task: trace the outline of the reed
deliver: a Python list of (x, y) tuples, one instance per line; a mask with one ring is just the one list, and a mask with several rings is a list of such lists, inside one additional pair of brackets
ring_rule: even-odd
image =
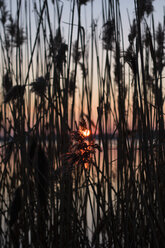
[[(165, 240), (165, 197), (164, 193), (165, 187), (164, 178), (165, 174), (164, 97), (164, 22), (155, 28), (153, 0), (134, 0), (134, 20), (129, 19), (130, 29), (128, 36), (128, 47), (125, 47), (120, 5), (119, 0), (102, 1), (102, 26), (94, 19), (95, 1), (81, 0), (67, 2), (42, 0), (34, 1), (0, 1), (0, 36), (1, 74), (3, 99), (0, 106), (0, 136), (1, 140), (0, 169), (0, 247), (89, 247), (161, 247)], [(83, 16), (87, 7), (90, 9), (90, 30), (86, 29)], [(69, 6), (69, 20), (64, 19), (64, 4)], [(97, 87), (97, 106), (93, 100), (96, 96)]]

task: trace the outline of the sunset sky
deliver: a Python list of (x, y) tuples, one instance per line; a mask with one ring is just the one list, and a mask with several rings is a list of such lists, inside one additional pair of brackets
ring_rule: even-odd
[[(131, 22), (135, 16), (134, 7), (134, 0), (120, 0), (120, 6), (122, 22), (124, 35), (124, 48), (126, 49), (128, 46), (128, 35), (130, 27), (129, 26), (129, 17)], [(68, 41), (68, 33), (69, 27), (68, 23), (70, 22), (70, 15), (71, 11), (72, 1), (67, 0), (59, 1), (61, 7), (63, 6), (61, 26), (62, 28), (62, 34), (64, 37), (66, 44)], [(103, 25), (102, 14), (102, 0), (93, 0), (93, 18), (97, 26), (97, 34), (99, 42), (99, 47), (100, 49), (102, 44), (101, 37), (101, 29)], [(91, 30), (91, 2), (89, 1), (86, 6), (82, 6), (81, 11), (81, 25), (85, 28), (86, 32), (85, 31), (86, 41), (88, 39), (90, 44)], [(154, 13), (155, 29), (159, 22), (163, 23), (163, 17), (165, 10), (165, 0), (154, 0)], [(94, 68), (93, 86), (94, 84), (93, 105), (92, 113), (94, 119), (97, 114), (98, 98), (98, 93), (97, 89), (98, 83), (96, 70)], [(55, 15), (54, 14), (54, 9), (51, 1), (49, 1), (49, 8), (52, 28), (54, 32), (58, 26), (57, 20)], [(33, 1), (30, 1), (31, 8), (32, 36), (33, 43), (34, 41), (36, 33), (37, 25), (36, 19), (34, 18)], [(17, 1), (16, 0), (12, 1), (6, 1), (10, 10), (10, 4), (12, 4), (12, 13), (16, 18)], [(73, 41), (77, 40), (76, 39), (77, 33), (77, 17), (75, 14), (74, 25), (75, 23), (74, 30)], [(79, 73), (77, 76), (77, 86), (81, 85), (81, 83), (82, 74)], [(20, 20), (23, 26), (25, 25), (25, 18), (23, 14), (24, 10), (23, 9)], [(79, 104), (76, 104), (76, 112), (79, 113), (80, 111)], [(79, 100), (79, 94), (81, 94), (81, 86), (77, 90), (78, 92), (77, 97)], [(151, 17), (147, 19), (149, 26), (151, 22)], [(93, 64), (96, 69), (96, 57)], [(24, 0), (22, 2), (22, 6), (26, 5)], [(99, 50), (102, 51), (102, 49)]]

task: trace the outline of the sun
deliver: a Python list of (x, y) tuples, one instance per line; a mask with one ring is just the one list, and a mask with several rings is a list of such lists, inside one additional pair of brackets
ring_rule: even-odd
[(84, 130), (80, 130), (80, 131), (84, 137), (86, 137), (90, 136), (91, 133), (90, 130), (86, 129)]

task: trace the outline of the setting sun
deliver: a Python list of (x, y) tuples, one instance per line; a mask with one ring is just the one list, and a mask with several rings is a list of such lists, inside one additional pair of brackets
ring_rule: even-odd
[(84, 137), (88, 137), (90, 134), (91, 133), (90, 130), (86, 129), (84, 130), (80, 130), (80, 131)]

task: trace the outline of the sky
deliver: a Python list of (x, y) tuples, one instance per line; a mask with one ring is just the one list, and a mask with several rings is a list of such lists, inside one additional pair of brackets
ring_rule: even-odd
[[(134, 0), (120, 0), (120, 6), (122, 22), (124, 34), (124, 44), (125, 50), (128, 46), (128, 34), (130, 29), (129, 25), (128, 16), (129, 14), (130, 21), (132, 21), (135, 15), (134, 6)], [(159, 22), (163, 23), (163, 19), (165, 10), (165, 0), (155, 0), (154, 3), (154, 20), (155, 26), (156, 28)], [(101, 28), (103, 24), (102, 21), (102, 1), (100, 0), (94, 0), (93, 4), (94, 8), (94, 13), (93, 11), (94, 18), (98, 23), (98, 35), (102, 34), (101, 33)], [(91, 4), (90, 1), (87, 5), (82, 7), (82, 21), (84, 21), (84, 25), (87, 29), (89, 33), (90, 32), (91, 22), (90, 18), (91, 14), (91, 10), (90, 8)], [(95, 106), (97, 106), (97, 97), (98, 93), (94, 94), (93, 95), (93, 99), (94, 103), (93, 105), (95, 109), (93, 111), (94, 115), (96, 114), (96, 110)], [(64, 20), (67, 19), (67, 12), (68, 8), (67, 3), (63, 10), (65, 14), (65, 7), (66, 9), (66, 16), (64, 13)], [(94, 84), (96, 83), (97, 85), (97, 81), (95, 78), (96, 74), (94, 74)], [(147, 21), (149, 25), (150, 24), (151, 18), (150, 16)], [(100, 45), (101, 43), (101, 37), (100, 39)], [(65, 3), (67, 2), (66, 0)], [(77, 21), (76, 19), (75, 22)]]
[[(129, 31), (129, 28), (128, 13), (131, 21), (134, 17), (134, 0), (119, 0), (120, 4), (121, 15), (123, 28), (124, 32), (124, 40), (126, 48), (128, 44), (127, 35)], [(63, 35), (65, 37), (66, 43), (68, 38), (67, 36), (68, 34), (67, 29), (68, 31), (68, 26), (70, 11), (72, 3), (72, 1), (70, 0), (59, 0), (59, 6), (63, 6), (62, 17), (62, 21), (61, 23)], [(154, 6), (154, 15), (155, 27), (157, 27), (158, 22), (164, 23), (163, 22), (163, 16), (165, 13), (165, 0), (154, 0), (153, 4)], [(91, 25), (91, 2), (90, 0), (87, 4), (82, 6), (81, 15), (82, 26), (90, 33)], [(101, 28), (103, 24), (102, 17), (102, 1), (105, 2), (104, 3), (109, 1), (104, 0), (93, 0), (93, 15), (94, 19), (98, 24), (98, 28), (99, 32), (101, 32)], [(51, 0), (48, 1), (49, 4), (49, 8), (51, 20), (51, 24), (52, 24), (54, 31), (56, 27), (56, 23), (54, 20), (54, 13), (53, 15), (54, 9)], [(12, 5), (13, 13), (17, 14), (16, 13), (17, 0), (7, 0), (5, 1), (9, 7), (11, 2)], [(34, 19), (32, 17), (32, 20), (34, 28), (32, 31), (34, 36), (35, 36), (36, 30), (36, 24)], [(34, 13), (33, 8), (34, 1), (30, 0), (26, 2), (28, 3), (30, 1), (31, 6), (32, 10), (31, 17)], [(74, 23), (77, 24), (77, 18), (75, 17)], [(25, 0), (22, 0), (22, 5), (24, 5)], [(24, 16), (22, 16), (22, 21), (24, 21)], [(77, 29), (76, 25), (73, 29)]]
[[(129, 29), (128, 12), (131, 21), (134, 17), (134, 0), (120, 0), (120, 5), (122, 22), (123, 26), (125, 43), (127, 46), (127, 35), (129, 31)], [(59, 0), (59, 5), (63, 6), (62, 17), (62, 25), (63, 34), (66, 40), (67, 40), (67, 34), (69, 18), (71, 5), (72, 0)], [(163, 22), (163, 16), (165, 13), (165, 0), (154, 0), (153, 4), (154, 6), (154, 16), (155, 26), (157, 27), (158, 22), (164, 23)], [(82, 6), (81, 14), (82, 20), (82, 24), (90, 33), (91, 23), (91, 2), (90, 0), (87, 4)], [(108, 2), (104, 0), (93, 0), (93, 7), (94, 5), (93, 12), (94, 20), (96, 20), (98, 24), (99, 29), (101, 28), (103, 24), (102, 19), (102, 2)], [(51, 14), (51, 23), (55, 30), (54, 14), (53, 13), (54, 9), (51, 0), (49, 0), (49, 10)], [(13, 13), (17, 14), (16, 13), (17, 0), (7, 0), (5, 1), (8, 6), (12, 4)], [(36, 24), (34, 20), (32, 18), (34, 28), (33, 33), (35, 36), (36, 28)], [(27, 3), (30, 1), (31, 5), (32, 10), (33, 8), (34, 1), (30, 0)], [(74, 23), (77, 24), (77, 18), (75, 17)], [(24, 5), (25, 0), (22, 0), (22, 5)], [(31, 15), (35, 13), (34, 12), (33, 9)], [(24, 18), (24, 16), (23, 15), (22, 18), (22, 22)]]
[[(125, 41), (127, 41), (127, 35), (129, 31), (129, 27), (128, 14), (129, 12), (130, 20), (133, 20), (135, 14), (134, 7), (134, 0), (120, 0), (120, 5), (121, 15), (124, 33), (125, 35)], [(154, 8), (154, 14), (155, 26), (157, 26), (158, 22), (163, 22), (163, 16), (165, 13), (165, 0), (156, 0), (153, 2)], [(94, 19), (98, 20), (100, 27), (102, 26), (102, 1), (100, 0), (95, 0), (93, 1), (94, 11)], [(88, 22), (88, 29), (90, 26), (90, 2), (85, 6), (83, 7), (85, 10), (87, 14), (86, 15)]]
[[(128, 45), (128, 41), (127, 36), (129, 32), (129, 27), (128, 14), (129, 16), (131, 21), (133, 20), (134, 16), (134, 0), (120, 0), (120, 6), (122, 22), (124, 34), (124, 43), (125, 49), (126, 49)], [(68, 34), (68, 25), (71, 6), (71, 1), (69, 0), (59, 0), (59, 5), (63, 6), (62, 19), (61, 25), (62, 27), (62, 31), (64, 38), (67, 44)], [(89, 1), (87, 5), (82, 7), (81, 14), (82, 12), (82, 24), (85, 28), (86, 30), (86, 34), (85, 32), (86, 37), (90, 36), (91, 26), (91, 2)], [(101, 32), (101, 28), (103, 24), (102, 19), (102, 1), (105, 3), (105, 0), (95, 0), (93, 2), (93, 17), (96, 22), (97, 22), (98, 26), (98, 36), (100, 36)], [(154, 3), (154, 15), (155, 27), (157, 27), (158, 22), (164, 23), (163, 22), (163, 17), (165, 10), (165, 0), (155, 0)], [(49, 10), (50, 12), (51, 22), (54, 32), (56, 27), (56, 22), (54, 22), (54, 18), (52, 1), (50, 0), (49, 1)], [(13, 12), (16, 16), (16, 8), (17, 0), (8, 0), (4, 1), (9, 4), (10, 3), (12, 3)], [(36, 26), (37, 26), (34, 19), (32, 19), (32, 26), (35, 28), (32, 30), (33, 34), (33, 41), (36, 33)], [(94, 97), (94, 105), (96, 111), (98, 93), (96, 92), (93, 97)], [(94, 73), (94, 84), (97, 84), (96, 74), (98, 73)], [(31, 5), (32, 10), (34, 1), (30, 0)], [(78, 75), (78, 81), (81, 80), (81, 75)], [(77, 18), (75, 17), (74, 23), (77, 24)], [(22, 14), (21, 20), (22, 18), (22, 22), (24, 22), (24, 17)], [(34, 12), (33, 9), (31, 15), (34, 16)], [(77, 27), (75, 25), (74, 29), (76, 32)], [(22, 0), (22, 4), (24, 4), (25, 0)], [(150, 19), (148, 19), (148, 23), (150, 23)], [(73, 39), (74, 40), (76, 39), (76, 35)], [(101, 37), (100, 39), (100, 45), (101, 43)], [(27, 3), (29, 3), (28, 0)]]

